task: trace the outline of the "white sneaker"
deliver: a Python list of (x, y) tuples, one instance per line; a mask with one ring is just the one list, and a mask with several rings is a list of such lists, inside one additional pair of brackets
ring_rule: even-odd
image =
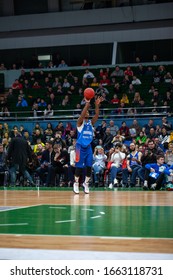
[(151, 190), (155, 190), (156, 186), (156, 183), (155, 183), (153, 184), (152, 184), (150, 188)]
[(111, 182), (108, 187), (109, 189), (113, 189), (113, 184)]
[(89, 194), (89, 183), (84, 183), (86, 182), (83, 183), (84, 191), (86, 194)]
[(75, 194), (79, 194), (79, 183), (74, 183), (73, 186), (73, 190)]
[(148, 187), (148, 183), (145, 179), (144, 184), (143, 186), (145, 187)]
[(119, 181), (115, 178), (114, 180), (114, 184), (117, 184), (118, 182)]

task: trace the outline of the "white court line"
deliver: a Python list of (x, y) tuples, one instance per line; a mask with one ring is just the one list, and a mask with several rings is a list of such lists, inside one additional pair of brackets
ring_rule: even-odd
[[(111, 239), (109, 238), (115, 239), (113, 238), (118, 239), (123, 239), (132, 240), (138, 238), (140, 240), (149, 240), (147, 239), (156, 240), (173, 240), (173, 238), (157, 238), (141, 237), (125, 237), (117, 236), (113, 237), (107, 236), (93, 236), (81, 235), (83, 236), (79, 235), (64, 235), (60, 234), (62, 235), (56, 235), (56, 236), (60, 237), (65, 237), (70, 238), (70, 237), (74, 238), (78, 237), (76, 238), (90, 238), (107, 239)], [(31, 236), (35, 237), (33, 236), (50, 237), (55, 237), (55, 236), (54, 234), (49, 234), (51, 235), (45, 234), (20, 234), (20, 236), (27, 236), (31, 237)], [(4, 233), (0, 233), (0, 237), (2, 235), (13, 235), (17, 236), (19, 234)], [(74, 219), (73, 221), (75, 221)]]
[(55, 223), (62, 223), (71, 222), (75, 222), (77, 220), (63, 220), (61, 221), (55, 221)]
[(15, 224), (0, 224), (0, 226), (19, 226), (28, 225), (28, 223), (15, 223), (17, 224), (13, 223)]
[(80, 210), (84, 211), (96, 211), (94, 209), (84, 208)]
[[(10, 206), (9, 207), (15, 207), (13, 208), (6, 209), (2, 210), (4, 209), (0, 210), (0, 212), (10, 211), (14, 210), (23, 209), (27, 208), (41, 206), (45, 204), (39, 204), (37, 205), (24, 206), (20, 207), (22, 206), (17, 207), (19, 206)], [(3, 206), (6, 207), (8, 207), (8, 206)], [(0, 206), (2, 207), (4, 207), (2, 206)]]
[(58, 207), (59, 206), (55, 207), (57, 206), (51, 206), (48, 208), (53, 209), (67, 209), (67, 207), (60, 207), (62, 206)]

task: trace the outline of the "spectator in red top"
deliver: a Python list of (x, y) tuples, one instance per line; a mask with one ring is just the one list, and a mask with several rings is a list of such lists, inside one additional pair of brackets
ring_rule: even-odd
[(117, 105), (121, 102), (120, 101), (117, 96), (117, 94), (114, 94), (112, 100), (109, 102), (112, 104)]
[(12, 89), (22, 89), (23, 87), (23, 86), (19, 81), (17, 78), (14, 83), (12, 85)]
[(133, 75), (134, 75), (132, 70), (130, 66), (128, 66), (124, 72), (124, 75), (129, 75), (127, 76), (133, 77)]
[(103, 76), (109, 77), (109, 68), (104, 69), (102, 68), (101, 68), (99, 73), (99, 77), (103, 79)]
[(125, 120), (124, 122), (123, 120), (122, 125), (119, 130), (120, 134), (121, 135), (125, 137), (125, 138), (129, 137), (129, 127), (127, 126)]
[(88, 59), (83, 59), (83, 62), (81, 66), (85, 66), (84, 67), (90, 66), (90, 63), (86, 60)]
[(110, 79), (107, 78), (106, 75), (103, 75), (102, 80), (100, 80), (100, 84), (104, 86), (108, 86), (112, 83), (110, 83)]

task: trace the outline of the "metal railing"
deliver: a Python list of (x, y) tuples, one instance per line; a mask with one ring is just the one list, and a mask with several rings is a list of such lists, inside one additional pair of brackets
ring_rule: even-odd
[[(139, 107), (141, 108), (136, 107), (120, 108), (121, 107), (114, 108), (116, 107), (106, 108), (100, 108), (99, 120), (104, 119), (112, 118), (116, 119), (123, 118), (147, 118), (149, 117), (154, 118), (158, 118), (164, 116), (173, 116), (173, 112), (170, 112), (170, 106), (160, 106), (158, 107)], [(45, 116), (44, 113), (44, 109), (43, 111), (41, 110), (36, 112), (30, 111), (20, 111), (10, 112), (10, 116), (6, 116), (0, 115), (0, 121), (23, 121), (28, 120), (26, 121), (33, 120), (75, 120), (79, 117), (80, 113), (80, 109), (69, 109), (67, 110), (54, 110), (54, 112), (53, 116), (48, 116), (50, 115)], [(90, 109), (90, 116), (94, 115), (95, 109)]]

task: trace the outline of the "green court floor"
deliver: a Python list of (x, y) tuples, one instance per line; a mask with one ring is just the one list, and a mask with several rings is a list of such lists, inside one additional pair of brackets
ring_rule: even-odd
[(173, 214), (173, 207), (169, 206), (96, 206), (92, 205), (88, 206), (71, 205), (40, 205), (31, 207), (12, 209), (0, 209), (0, 234), (20, 234), (43, 235), (57, 235), (90, 236), (113, 237), (160, 238), (173, 238), (173, 224), (172, 220)]

